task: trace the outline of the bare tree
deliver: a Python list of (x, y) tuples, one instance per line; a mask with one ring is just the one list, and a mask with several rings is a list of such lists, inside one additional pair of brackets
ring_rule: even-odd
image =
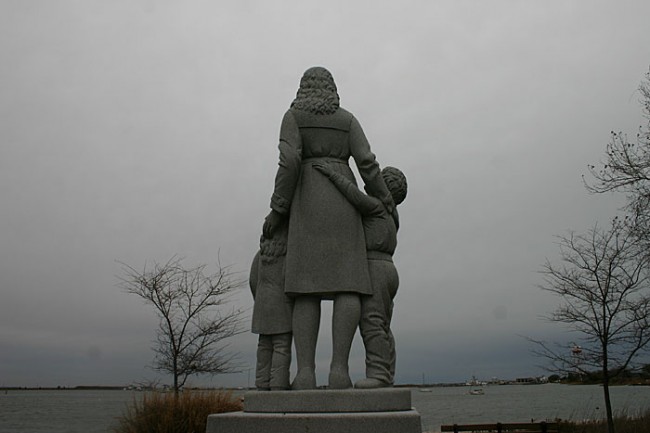
[(641, 127), (632, 142), (625, 133), (611, 131), (611, 138), (606, 149), (606, 157), (600, 165), (589, 165), (588, 169), (594, 179), (590, 181), (585, 180), (585, 185), (590, 192), (597, 193), (603, 193), (613, 191), (626, 193), (628, 200), (625, 209), (628, 214), (626, 222), (638, 237), (646, 240), (646, 248), (650, 243), (650, 72), (647, 72), (645, 81), (640, 84), (639, 89), (643, 114), (649, 121), (647, 125)]
[(567, 236), (559, 237), (561, 264), (555, 265), (547, 260), (543, 268), (544, 282), (541, 288), (562, 297), (562, 303), (548, 319), (564, 325), (579, 336), (579, 340), (566, 345), (557, 344), (552, 346), (543, 341), (533, 340), (538, 348), (535, 352), (550, 361), (551, 369), (567, 373), (600, 371), (603, 388), (609, 433), (614, 433), (612, 410), (609, 389), (611, 379), (630, 369), (637, 368), (636, 361), (640, 355), (650, 348), (650, 298), (648, 294), (647, 257), (639, 246), (638, 238), (630, 233), (625, 224), (615, 218), (609, 230), (602, 230), (596, 225), (585, 234), (571, 233)]
[(218, 271), (214, 274), (205, 274), (206, 264), (187, 269), (183, 267), (181, 259), (173, 258), (164, 264), (154, 263), (152, 268), (139, 271), (123, 263), (123, 275), (120, 279), (122, 288), (128, 293), (136, 294), (147, 303), (153, 305), (160, 320), (153, 349), (156, 354), (151, 368), (169, 373), (173, 376), (173, 388), (176, 395), (190, 375), (205, 374), (217, 374), (238, 372), (240, 367), (236, 362), (237, 354), (227, 352), (228, 346), (223, 341), (242, 332), (242, 311), (234, 308), (225, 308), (231, 294), (243, 284), (227, 267), (218, 266)]

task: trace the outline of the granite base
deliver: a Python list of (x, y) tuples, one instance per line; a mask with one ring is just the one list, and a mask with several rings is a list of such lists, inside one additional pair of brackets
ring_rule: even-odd
[(328, 390), (251, 392), (244, 394), (244, 411), (209, 415), (207, 425), (207, 433), (345, 433), (421, 433), (421, 422), (419, 413), (411, 407), (411, 395), (409, 389), (384, 388), (372, 390)]

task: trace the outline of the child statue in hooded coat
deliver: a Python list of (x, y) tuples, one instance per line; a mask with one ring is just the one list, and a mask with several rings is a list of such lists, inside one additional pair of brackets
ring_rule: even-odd
[(289, 375), (291, 358), (292, 326), (292, 316), (293, 300), (284, 293), (284, 263), (286, 251), (287, 226), (284, 224), (275, 231), (273, 238), (268, 239), (262, 236), (260, 242), (260, 249), (255, 256), (251, 266), (249, 281), (250, 287), (255, 301), (252, 318), (252, 332), (259, 335), (257, 353), (255, 384), (258, 390), (282, 390), (289, 389)]

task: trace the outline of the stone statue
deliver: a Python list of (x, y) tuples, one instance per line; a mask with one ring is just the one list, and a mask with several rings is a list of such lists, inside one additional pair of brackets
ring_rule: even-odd
[[(391, 386), (394, 382), (395, 364), (396, 358), (394, 338), (390, 328), (393, 308), (393, 301), (399, 285), (398, 275), (392, 259), (397, 243), (397, 231), (399, 227), (399, 220), (396, 208), (391, 215), (381, 201), (362, 192), (349, 180), (332, 169), (331, 164), (315, 163), (314, 168), (326, 175), (353, 206), (361, 213), (366, 243), (368, 266), (372, 288), (372, 296), (361, 296), (361, 317), (359, 326), (366, 351), (366, 379), (355, 382), (355, 388), (375, 388)], [(381, 173), (396, 205), (400, 204), (406, 198), (407, 184), (404, 174), (394, 167), (385, 167)]]
[(359, 123), (352, 114), (339, 106), (339, 96), (332, 76), (324, 67), (313, 67), (304, 73), (295, 99), (284, 116), (280, 129), (279, 162), (271, 204), (271, 211), (264, 221), (263, 235), (270, 239), (277, 229), (288, 220), (287, 252), (285, 260), (285, 293), (294, 297), (293, 322), (292, 328), (297, 360), (297, 373), (292, 383), (292, 389), (316, 389), (315, 356), (320, 318), (320, 303), (322, 299), (334, 299), (332, 324), (333, 348), (329, 377), (329, 388), (342, 389), (352, 387), (348, 371), (348, 361), (351, 344), (359, 322), (361, 305), (360, 295), (372, 295), (372, 289), (366, 255), (366, 245), (360, 213), (323, 174), (314, 168), (315, 163), (328, 163), (332, 170), (350, 181), (356, 182), (347, 161), (352, 156), (369, 194), (380, 199), (390, 214), (394, 208), (394, 201), (381, 175), (379, 166)]
[(286, 252), (287, 230), (287, 224), (282, 224), (275, 232), (271, 238), (261, 237), (260, 248), (253, 261), (250, 272), (249, 283), (255, 300), (252, 321), (252, 332), (259, 335), (257, 354), (256, 375), (255, 386), (260, 390), (284, 390), (289, 389), (289, 371), (291, 359), (292, 325), (292, 316), (293, 300), (284, 293), (284, 268)]

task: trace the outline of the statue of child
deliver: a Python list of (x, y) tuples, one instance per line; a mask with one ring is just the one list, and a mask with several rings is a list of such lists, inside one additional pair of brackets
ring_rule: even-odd
[(260, 249), (254, 257), (250, 273), (249, 283), (254, 299), (254, 304), (252, 322), (252, 332), (259, 334), (257, 354), (255, 386), (260, 390), (285, 390), (290, 388), (289, 377), (289, 371), (291, 360), (292, 326), (292, 317), (293, 301), (284, 292), (284, 270), (287, 241), (287, 224), (285, 223), (274, 232), (271, 238), (260, 237)]
[[(391, 257), (396, 249), (399, 224), (398, 214), (396, 208), (390, 214), (381, 200), (365, 194), (352, 182), (332, 169), (328, 163), (314, 163), (314, 168), (325, 175), (361, 214), (365, 237), (368, 267), (372, 286), (372, 295), (361, 296), (361, 316), (359, 327), (366, 351), (366, 378), (355, 382), (355, 388), (375, 388), (392, 386), (394, 380), (396, 356), (394, 338), (390, 328), (393, 309), (393, 301), (399, 285), (398, 275)], [(404, 174), (394, 167), (386, 167), (380, 172), (389, 190), (396, 206), (406, 198), (407, 184)]]

